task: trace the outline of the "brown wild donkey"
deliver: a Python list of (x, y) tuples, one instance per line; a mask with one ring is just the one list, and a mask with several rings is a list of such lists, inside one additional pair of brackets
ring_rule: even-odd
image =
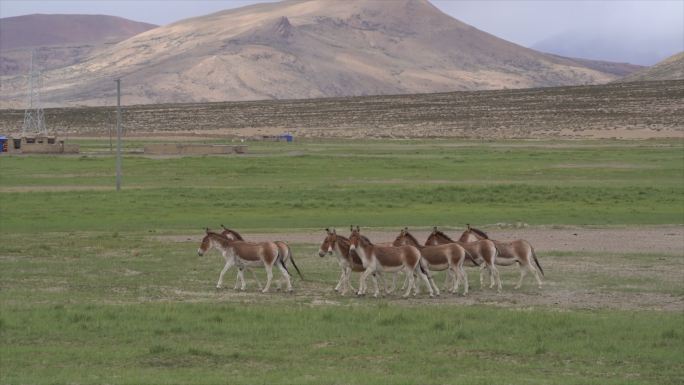
[[(291, 249), (289, 245), (285, 242), (276, 240), (274, 242), (277, 246), (282, 257), (283, 263), (287, 266), (288, 260), (292, 264), (295, 269), (302, 280), (304, 280), (303, 276), (300, 271), (298, 267), (295, 263)], [(244, 241), (244, 238), (236, 231), (228, 228), (221, 224), (222, 231), (221, 235), (234, 240)], [(252, 270), (247, 267), (243, 269), (249, 270), (260, 289), (262, 288), (261, 284), (253, 270)], [(239, 272), (236, 278), (235, 291), (238, 287)], [(282, 279), (278, 281), (278, 290), (281, 287)]]
[[(361, 272), (365, 271), (363, 263), (356, 252), (350, 251), (350, 242), (348, 238), (337, 234), (335, 228), (331, 231), (326, 227), (326, 236), (319, 248), (319, 257), (323, 257), (328, 254), (336, 254), (338, 263), (342, 271), (340, 278), (334, 290), (341, 293), (342, 295), (346, 295), (348, 289), (355, 290), (351, 282), (351, 272)], [(372, 277), (377, 291), (378, 289), (377, 274), (373, 273)], [(382, 281), (383, 287), (386, 287), (381, 275), (379, 276)]]
[[(412, 246), (402, 246), (398, 247), (388, 246), (379, 246), (375, 245), (367, 238), (360, 234), (360, 229), (357, 225), (357, 229), (353, 229), (349, 239), (350, 243), (350, 250), (356, 252), (362, 261), (365, 270), (360, 279), (358, 295), (363, 295), (366, 290), (366, 280), (368, 276), (374, 272), (392, 272), (403, 271), (408, 276), (409, 282), (406, 293), (405, 291), (404, 297), (409, 297), (412, 287), (417, 294), (417, 286), (414, 281), (414, 274), (417, 274), (424, 282), (428, 288), (430, 297), (434, 297), (433, 285), (428, 277), (427, 272), (421, 264), (421, 258), (420, 251), (416, 248)], [(379, 291), (377, 287), (374, 296), (379, 296)]]
[[(429, 270), (436, 271), (447, 271), (447, 279), (445, 282), (445, 289), (451, 293), (456, 294), (462, 278), (464, 285), (463, 295), (467, 295), (469, 287), (467, 275), (463, 268), (463, 264), (466, 258), (469, 258), (473, 263), (478, 264), (469, 253), (460, 245), (456, 243), (428, 246), (421, 245), (414, 236), (410, 233), (407, 227), (402, 230), (393, 243), (396, 246), (410, 245), (419, 249), (423, 260), (425, 260)], [(451, 277), (452, 287), (449, 287), (449, 279)]]
[(480, 267), (481, 271), (480, 282), (481, 287), (484, 287), (484, 281), (482, 271), (485, 267), (489, 269), (496, 280), (491, 282), (490, 288), (497, 284), (497, 291), (501, 292), (502, 286), (498, 271), (496, 267), (496, 263), (498, 251), (494, 243), (489, 239), (470, 242), (454, 241), (443, 232), (434, 227), (432, 232), (426, 240), (425, 245), (434, 245), (456, 243), (462, 246), (476, 260), (481, 263)]
[[(247, 242), (229, 239), (222, 235), (211, 231), (207, 228), (206, 233), (197, 251), (199, 256), (203, 255), (213, 247), (220, 251), (226, 261), (225, 265), (220, 274), (216, 287), (219, 289), (222, 287), (223, 278), (227, 270), (234, 265), (241, 267), (247, 266), (252, 267), (261, 266), (265, 267), (267, 276), (267, 282), (262, 292), (267, 292), (270, 287), (273, 275), (272, 270), (274, 266), (277, 266), (286, 282), (288, 291), (292, 291), (290, 275), (283, 261), (276, 244), (272, 242), (251, 243)], [(238, 273), (242, 282), (242, 289), (244, 290), (245, 284), (243, 274), (243, 269), (239, 269)]]
[[(496, 260), (496, 265), (509, 266), (518, 263), (520, 270), (520, 278), (517, 284), (514, 288), (518, 290), (521, 286), (524, 278), (528, 271), (533, 273), (540, 289), (542, 288), (542, 281), (539, 274), (544, 275), (543, 269), (539, 263), (536, 255), (532, 246), (528, 241), (522, 239), (519, 239), (507, 242), (492, 240), (497, 248), (499, 254)], [(467, 242), (487, 239), (491, 240), (487, 234), (479, 229), (473, 228), (468, 224), (466, 229), (462, 234), (460, 240)], [(534, 261), (534, 266), (531, 261)]]

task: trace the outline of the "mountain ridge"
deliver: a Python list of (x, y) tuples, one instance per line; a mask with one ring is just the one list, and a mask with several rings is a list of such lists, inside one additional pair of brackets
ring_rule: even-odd
[[(538, 52), (498, 38), (444, 14), (426, 0), (401, 0), (390, 3), (370, 0), (329, 1), (291, 0), (275, 3), (262, 3), (188, 19), (150, 30), (97, 52), (81, 63), (46, 72), (44, 99), (48, 105), (103, 105), (112, 103), (113, 89), (111, 79), (122, 78), (125, 100), (133, 104), (274, 99), (286, 99), (456, 91), (606, 83), (617, 78), (616, 74), (587, 66), (579, 61)], [(7, 93), (1, 101), (7, 105), (21, 98), (21, 82), (16, 79), (6, 79)]]
[(156, 25), (138, 22), (114, 16), (98, 15), (33, 14), (6, 18), (0, 18), (0, 76), (25, 75), (29, 70), (31, 59), (31, 52), (35, 50), (37, 68), (45, 70), (62, 67), (79, 63), (89, 56), (107, 46), (121, 41), (143, 32), (157, 27)]
[(652, 81), (663, 80), (677, 80), (684, 79), (684, 51), (683, 51), (668, 58), (654, 65), (628, 75), (623, 78), (617, 80), (617, 82)]

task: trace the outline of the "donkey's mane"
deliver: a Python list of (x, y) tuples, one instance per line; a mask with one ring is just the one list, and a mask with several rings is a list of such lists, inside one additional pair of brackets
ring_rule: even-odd
[(489, 239), (488, 235), (484, 232), (476, 228), (470, 227), (470, 230), (482, 237), (486, 239)]
[(236, 240), (244, 241), (243, 237), (237, 232), (235, 231), (224, 227), (224, 231), (229, 233), (234, 236)]
[(440, 236), (446, 239), (451, 242), (454, 242), (449, 236), (440, 230), (434, 230), (434, 234), (438, 236)]
[(417, 240), (412, 234), (405, 230), (404, 235), (411, 240), (414, 244), (415, 245), (420, 245), (420, 244)]
[(336, 235), (337, 239), (338, 237), (338, 241), (340, 240), (344, 243), (348, 244), (350, 243), (349, 239), (345, 237), (340, 235)]
[(219, 233), (217, 233), (213, 231), (209, 231), (208, 233), (207, 231), (207, 235), (219, 242), (223, 245), (225, 245), (232, 240), (229, 239), (225, 236)]
[(370, 239), (363, 235), (359, 234), (359, 237), (365, 242), (370, 245), (374, 245), (373, 244), (370, 240)]

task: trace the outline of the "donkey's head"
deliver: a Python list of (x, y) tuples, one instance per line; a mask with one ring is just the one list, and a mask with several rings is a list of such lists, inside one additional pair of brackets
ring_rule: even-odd
[(353, 226), (350, 226), (351, 234), (349, 238), (350, 247), (350, 251), (354, 251), (361, 246), (363, 238), (363, 237), (360, 233), (360, 229), (358, 225), (357, 225), (355, 229)]
[(489, 239), (488, 235), (484, 232), (478, 229), (474, 228), (473, 229), (468, 223), (465, 231), (464, 231), (459, 239), (460, 242), (475, 242), (479, 240), (485, 239)]
[(201, 242), (200, 246), (197, 251), (198, 255), (202, 256), (211, 248), (212, 244), (211, 236), (212, 233), (209, 228), (205, 228), (205, 233), (206, 233)]
[(426, 240), (425, 245), (428, 246), (438, 245), (442, 244), (453, 243), (453, 240), (441, 231), (435, 226), (433, 230)]
[(417, 246), (418, 244), (415, 238), (412, 234), (409, 233), (408, 228), (409, 227), (405, 227), (405, 228), (401, 230), (399, 234), (395, 239), (393, 243), (393, 246), (404, 246), (406, 245)]
[(331, 231), (330, 229), (326, 228), (326, 236), (319, 248), (319, 257), (323, 257), (327, 254), (332, 254), (335, 247), (337, 240), (337, 236), (335, 228)]

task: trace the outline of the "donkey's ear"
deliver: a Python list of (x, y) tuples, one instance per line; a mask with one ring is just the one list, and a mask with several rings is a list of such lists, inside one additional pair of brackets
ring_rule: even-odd
[(467, 224), (467, 230), (470, 230), (471, 229), (470, 224)]
[(222, 224), (220, 225), (222, 229), (223, 228), (225, 231), (226, 227)]
[(325, 228), (325, 230), (329, 235), (330, 233), (330, 232), (329, 228)]
[(205, 227), (205, 232), (208, 234), (210, 231), (211, 230), (207, 227), (206, 229)]
[(438, 226), (434, 226), (433, 228), (433, 232), (436, 232), (438, 228), (436, 227)]
[(333, 227), (332, 234), (336, 235), (336, 231)]
[(360, 228), (357, 224), (356, 231), (359, 232), (360, 230)]
[(408, 228), (407, 226), (403, 229), (408, 232)]
[(354, 231), (353, 225), (350, 225), (350, 231), (354, 232), (352, 231)]

